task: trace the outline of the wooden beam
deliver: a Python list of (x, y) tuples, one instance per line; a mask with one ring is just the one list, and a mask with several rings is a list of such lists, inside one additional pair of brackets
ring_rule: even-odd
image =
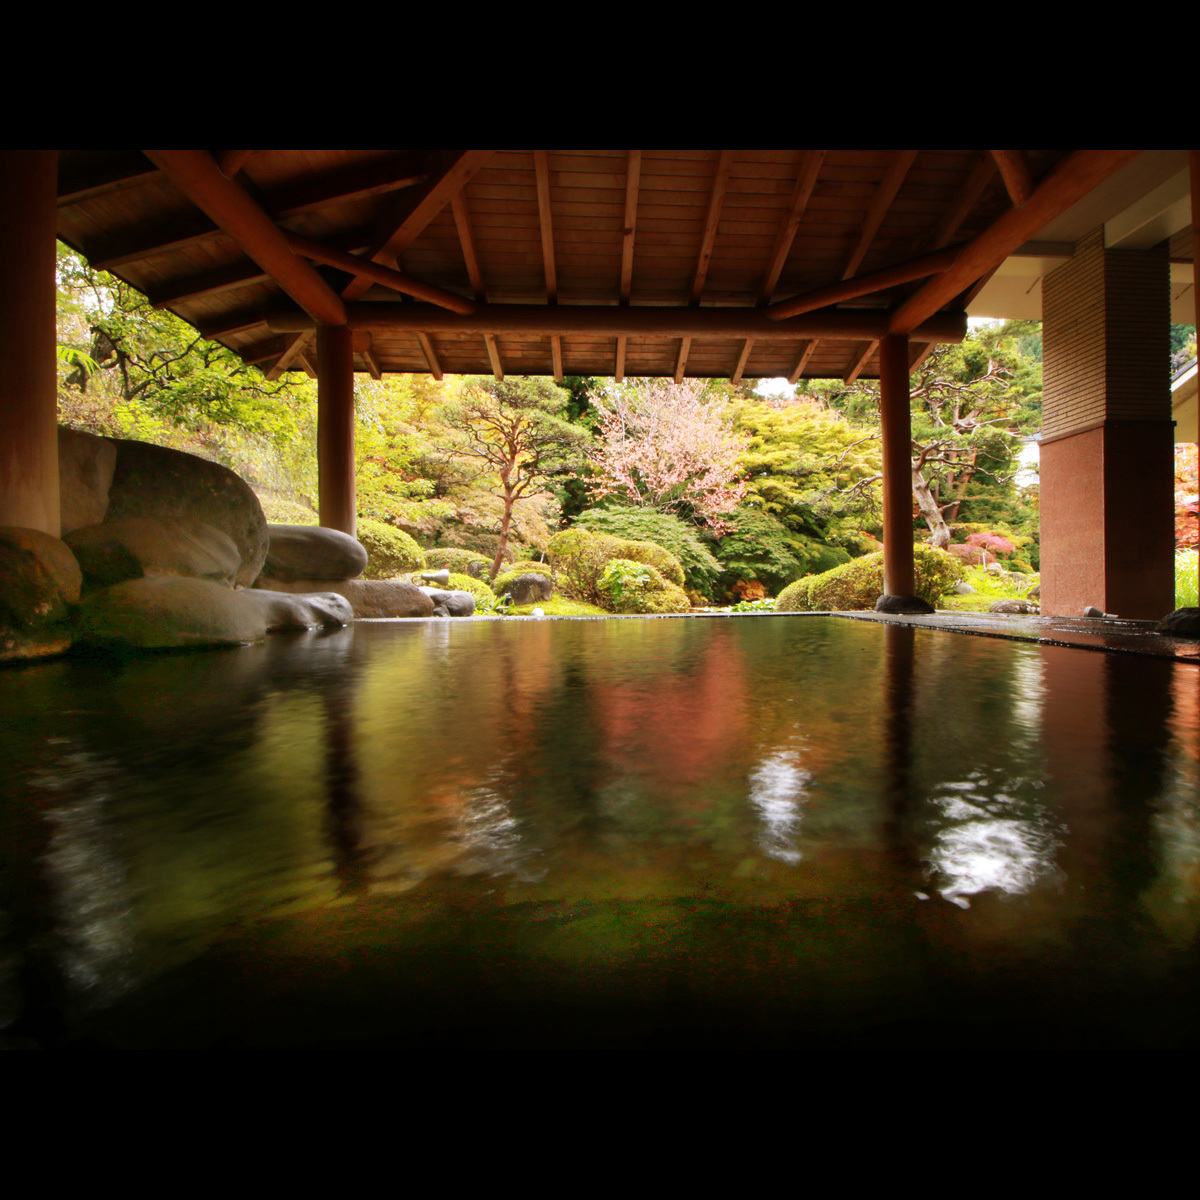
[(792, 192), (787, 215), (777, 234), (770, 261), (764, 279), (759, 299), (760, 304), (767, 304), (771, 300), (794, 241), (796, 233), (814, 189), (821, 167), (828, 152), (824, 150), (811, 150), (806, 152)]
[(382, 379), (383, 372), (377, 358), (375, 356), (373, 349), (369, 348), (360, 353), (373, 379), (378, 380)]
[(57, 206), (64, 207), (139, 185), (158, 174), (158, 169), (137, 150), (117, 151), (100, 165), (92, 165), (86, 170), (71, 174), (60, 171), (57, 186)]
[(316, 367), (311, 356), (310, 348), (307, 347), (296, 356), (296, 360), (310, 378), (316, 379), (318, 377)]
[(788, 378), (789, 383), (795, 385), (800, 378), (805, 367), (819, 343), (819, 339), (812, 339), (805, 344), (796, 364)]
[(497, 342), (495, 336), (491, 334), (485, 334), (484, 338), (494, 378), (499, 382), (503, 381), (505, 376)]
[(450, 202), (469, 279), (476, 301), (486, 300), (486, 292), (477, 252), (475, 247), (471, 225), (463, 191), (461, 189), (451, 197)]
[(270, 315), (263, 305), (257, 304), (228, 312), (210, 321), (198, 323), (195, 327), (202, 337), (211, 340), (216, 340), (229, 335), (268, 324)]
[(552, 370), (555, 383), (561, 383), (564, 377), (562, 344), (561, 337), (552, 334), (551, 338)]
[(625, 374), (625, 366), (627, 343), (627, 337), (621, 336), (616, 339), (616, 358), (614, 370), (614, 376), (617, 382), (623, 382)]
[[(420, 235), (447, 204), (491, 157), (492, 150), (440, 151), (427, 168), (425, 182), (407, 192), (380, 223), (366, 257), (373, 262), (393, 263)], [(343, 299), (356, 301), (367, 289), (372, 281), (359, 276), (343, 289)]]
[[(883, 309), (827, 309), (780, 321), (772, 320), (762, 308), (696, 307), (481, 304), (469, 317), (421, 303), (361, 302), (347, 307), (347, 320), (353, 327), (381, 331), (422, 331), (440, 334), (481, 334), (547, 337), (554, 335), (648, 338), (662, 340), (685, 338), (755, 338), (773, 342), (812, 338), (857, 341), (874, 340), (887, 333), (890, 313)], [(966, 327), (965, 314), (940, 312), (924, 323), (916, 336), (929, 341), (962, 341)], [(268, 311), (267, 323), (276, 333), (313, 329), (315, 323), (301, 311)]]
[(243, 189), (223, 176), (208, 152), (193, 150), (151, 150), (144, 151), (180, 191), (218, 225), (298, 304), (316, 320), (326, 325), (342, 325), (345, 321), (345, 305), (310, 265), (291, 252), (282, 233), (271, 219)]
[(684, 336), (681, 340), (674, 375), (674, 382), (677, 384), (681, 383), (684, 376), (692, 339)]
[(1028, 201), (1034, 189), (1033, 173), (1027, 155), (1022, 150), (992, 150), (991, 155), (999, 170), (1007, 191), (1014, 207), (1020, 208)]
[(629, 304), (631, 293), (634, 251), (636, 232), (636, 223), (642, 150), (630, 150), (628, 154), (627, 167), (624, 218), (622, 240), (622, 254), (619, 295), (621, 304)]
[(933, 231), (927, 244), (933, 251), (942, 248), (950, 242), (977, 202), (996, 172), (995, 161), (986, 153), (972, 166), (953, 203)]
[(915, 343), (911, 343), (910, 360), (910, 375), (918, 369), (929, 355), (935, 349), (936, 343)]
[(719, 155), (716, 170), (713, 178), (696, 268), (691, 287), (689, 301), (693, 305), (699, 305), (707, 275), (725, 193), (732, 168), (734, 152), (730, 150), (722, 150)]
[(429, 372), (435, 380), (441, 381), (443, 377), (443, 371), (433, 343), (428, 334), (422, 331), (416, 331), (416, 337), (428, 367)]
[(307, 343), (314, 331), (303, 331), (296, 334), (282, 352), (277, 360), (266, 373), (267, 380), (276, 381), (291, 365), (304, 350)]
[(175, 280), (164, 288), (155, 290), (147, 296), (154, 308), (161, 309), (180, 304), (202, 297), (216, 294), (270, 279), (268, 273), (252, 261), (244, 260), (220, 268)]
[(369, 331), (352, 331), (352, 351), (361, 357), (369, 372), (375, 380), (382, 379), (382, 372), (372, 350), (373, 337)]
[(755, 338), (749, 338), (744, 341), (743, 346), (734, 370), (730, 378), (731, 383), (738, 383), (742, 377), (750, 354), (755, 342)]
[(278, 357), (289, 343), (290, 339), (282, 336), (274, 336), (235, 351), (245, 363), (254, 365)]
[(228, 179), (233, 180), (246, 163), (256, 152), (252, 150), (222, 150), (217, 156), (217, 165), (222, 174)]
[(436, 286), (423, 283), (396, 271), (300, 235), (285, 231), (285, 239), (289, 248), (309, 259), (332, 266), (349, 274), (365, 277), (394, 290), (465, 315), (474, 311), (476, 306), (473, 301)]
[(548, 304), (557, 303), (557, 281), (549, 182), (548, 155), (546, 150), (534, 150), (535, 177), (542, 252)]
[(867, 346), (843, 378), (843, 382), (848, 385), (856, 380), (879, 345), (879, 341), (870, 341)]
[(916, 156), (916, 150), (898, 151), (881, 182), (867, 214), (857, 240), (842, 270), (841, 280), (848, 279), (856, 273), (903, 182)]
[(953, 267), (928, 282), (895, 312), (892, 319), (892, 331), (923, 341), (916, 328), (988, 271), (994, 269), (1010, 254), (1141, 152), (1134, 150), (1082, 150), (1071, 153), (1045, 178), (1022, 208), (1010, 210), (960, 251)]
[(771, 319), (783, 319), (866, 295), (944, 271), (952, 265), (961, 246), (938, 251), (883, 270), (859, 276), (844, 282), (827, 286), (771, 306), (766, 310)]

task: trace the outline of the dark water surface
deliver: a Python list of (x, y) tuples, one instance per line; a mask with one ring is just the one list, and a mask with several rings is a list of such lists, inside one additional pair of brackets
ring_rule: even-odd
[(1196, 665), (817, 617), (702, 620), (362, 623), (338, 633), (274, 637), (250, 649), (133, 659), (65, 660), (0, 672), (0, 865), (0, 1039), (9, 1047), (482, 1046), (1193, 1046), (1200, 1042), (1200, 672)]

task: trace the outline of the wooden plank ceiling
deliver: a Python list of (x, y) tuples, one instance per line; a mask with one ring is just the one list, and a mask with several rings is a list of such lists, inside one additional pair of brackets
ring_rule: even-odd
[[(226, 150), (199, 153), (181, 166), (180, 152), (63, 151), (59, 159), (59, 235), (66, 243), (271, 375), (314, 364), (313, 309), (287, 280), (316, 269), (310, 286), (344, 302), (355, 332), (356, 369), (379, 372), (707, 377), (877, 377), (876, 329), (884, 316), (951, 262), (955, 251), (1022, 203), (1063, 157), (1059, 151), (859, 150), (490, 151)], [(223, 215), (231, 205), (256, 232), (241, 234)], [(270, 259), (255, 239), (275, 240), (283, 235)], [(963, 293), (942, 310), (961, 313)], [(301, 260), (279, 271), (279, 254)]]

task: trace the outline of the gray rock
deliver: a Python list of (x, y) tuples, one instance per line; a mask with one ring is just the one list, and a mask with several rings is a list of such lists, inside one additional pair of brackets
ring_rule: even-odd
[(475, 609), (475, 598), (471, 593), (464, 591), (446, 591), (422, 586), (419, 590), (433, 602), (433, 616), (466, 617), (474, 615)]
[(1186, 607), (1175, 610), (1168, 614), (1157, 623), (1156, 632), (1176, 637), (1195, 638), (1200, 638), (1200, 608), (1194, 607)]
[(878, 598), (874, 607), (874, 611), (894, 615), (930, 615), (936, 611), (932, 605), (917, 596), (893, 595), (884, 594)]
[(81, 527), (97, 524), (104, 520), (109, 505), (109, 493), (117, 457), (117, 446), (111, 439), (60, 426), (58, 432), (59, 476), (61, 529), (64, 535)]
[(969, 584), (964, 581), (957, 581), (952, 588), (952, 594), (962, 595), (973, 594), (976, 590)]
[(367, 567), (368, 552), (356, 539), (341, 531), (319, 526), (277, 525), (268, 525), (269, 546), (262, 573), (275, 580), (349, 580), (358, 578)]
[(81, 571), (69, 547), (61, 540), (41, 531), (20, 527), (0, 527), (0, 661), (38, 657), (63, 652), (71, 643), (70, 619), (73, 605), (80, 599)]
[(1040, 614), (1040, 606), (1024, 600), (999, 600), (990, 604), (987, 612), (1005, 614), (1034, 615)]
[(533, 604), (550, 599), (553, 593), (553, 582), (550, 577), (535, 573), (527, 573), (515, 577), (504, 584), (504, 592), (511, 595), (513, 606), (521, 606)]
[(76, 629), (77, 644), (145, 649), (170, 649), (245, 644), (264, 637), (267, 624), (257, 605), (246, 598), (245, 593), (205, 580), (163, 575), (127, 581), (92, 593), (81, 606)]
[(350, 603), (356, 618), (428, 617), (433, 615), (433, 602), (415, 585), (406, 581), (349, 580), (345, 581), (311, 580), (279, 580), (263, 575), (256, 582), (253, 589), (298, 594), (332, 592), (345, 597)]
[(354, 622), (354, 613), (350, 602), (340, 594), (328, 592), (295, 594), (251, 588), (238, 593), (256, 605), (265, 622), (268, 631), (309, 629), (346, 626)]
[(1027, 599), (1034, 600), (1040, 600), (1040, 583), (1026, 593)]
[(89, 588), (106, 587), (130, 579), (153, 575), (174, 575), (205, 579), (231, 587), (241, 565), (241, 558), (237, 547), (227, 535), (203, 522), (184, 517), (123, 517), (76, 529), (63, 538), (75, 553)]
[(210, 525), (228, 536), (237, 547), (241, 562), (234, 582), (247, 587), (259, 576), (267, 551), (267, 523), (256, 495), (240, 477), (221, 465), (179, 451), (135, 441), (114, 439), (117, 454), (105, 522), (125, 517), (184, 517)]

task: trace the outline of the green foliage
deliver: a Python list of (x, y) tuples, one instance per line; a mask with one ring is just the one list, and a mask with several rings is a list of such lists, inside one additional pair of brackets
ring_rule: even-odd
[(404, 572), (419, 568), (423, 563), (424, 557), (420, 547), (409, 535), (393, 527), (372, 519), (359, 517), (357, 524), (357, 538), (368, 552), (368, 564), (364, 572), (364, 579), (393, 579)]
[(624, 614), (641, 613), (677, 613), (690, 611), (690, 604), (683, 590), (670, 582), (652, 565), (628, 559), (617, 558), (608, 563), (598, 583), (598, 591), (611, 611)]
[[(782, 612), (871, 610), (883, 590), (883, 551), (878, 551), (819, 575), (806, 577), (791, 584), (777, 597), (776, 610)], [(966, 575), (963, 566), (952, 555), (929, 546), (918, 544), (914, 546), (917, 595), (935, 606)]]
[(776, 602), (774, 598), (768, 597), (756, 600), (743, 600), (731, 606), (730, 611), (734, 613), (770, 612), (776, 611)]
[(1014, 579), (1015, 571), (994, 572), (979, 566), (966, 566), (965, 582), (975, 589), (973, 593), (961, 595), (948, 593), (938, 604), (946, 611), (971, 612), (986, 612), (993, 602), (1001, 600), (1029, 600), (1028, 593), (1040, 584), (1039, 576), (1030, 573)]
[(506, 615), (523, 616), (531, 615), (534, 608), (541, 608), (545, 616), (573, 616), (606, 617), (611, 615), (600, 607), (581, 601), (555, 595), (549, 600), (523, 606), (515, 606), (508, 609)]
[(1185, 550), (1177, 551), (1175, 558), (1175, 608), (1190, 607), (1200, 607), (1198, 592), (1198, 550)]
[[(484, 582), (467, 575), (452, 572), (445, 590), (454, 590), (470, 592), (474, 597), (476, 604), (476, 614), (485, 615), (494, 611), (497, 606), (498, 598), (491, 588)], [(419, 581), (421, 585), (428, 586), (427, 581)]]
[(272, 491), (264, 489), (255, 489), (268, 523), (274, 524), (306, 525), (313, 526), (319, 525), (319, 518), (316, 512), (304, 505)]
[(550, 542), (550, 562), (556, 573), (557, 584), (567, 595), (603, 606), (607, 604), (607, 598), (600, 586), (601, 577), (609, 563), (618, 558), (646, 564), (651, 567), (674, 587), (680, 587), (673, 581), (683, 579), (684, 573), (678, 558), (655, 543), (616, 537), (605, 534), (593, 534), (578, 525), (555, 535)]
[[(661, 559), (640, 554), (625, 554), (624, 557), (651, 562), (671, 580), (681, 586), (693, 589), (711, 599), (713, 586), (721, 571), (721, 565), (701, 540), (696, 528), (678, 517), (644, 508), (615, 506), (592, 509), (580, 515), (577, 525), (591, 532), (643, 543), (651, 543), (672, 555), (679, 565), (675, 568)], [(682, 569), (682, 578), (676, 578), (676, 569)]]
[(433, 571), (445, 568), (453, 572), (468, 574), (468, 564), (478, 564), (485, 572), (490, 566), (491, 560), (485, 556), (474, 551), (457, 547), (435, 547), (424, 551), (424, 564), (426, 569)]

